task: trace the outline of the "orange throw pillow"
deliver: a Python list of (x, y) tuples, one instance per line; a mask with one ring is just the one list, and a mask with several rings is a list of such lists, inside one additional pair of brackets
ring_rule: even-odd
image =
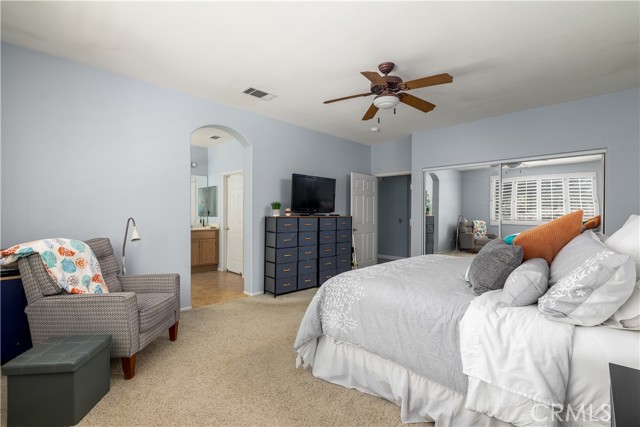
[(561, 249), (582, 231), (582, 224), (583, 210), (577, 210), (554, 220), (525, 231), (521, 233), (514, 239), (513, 244), (522, 246), (523, 250), (523, 259), (543, 258), (550, 264)]
[(597, 229), (601, 224), (601, 216), (597, 215), (585, 221), (582, 227), (583, 232), (590, 229)]

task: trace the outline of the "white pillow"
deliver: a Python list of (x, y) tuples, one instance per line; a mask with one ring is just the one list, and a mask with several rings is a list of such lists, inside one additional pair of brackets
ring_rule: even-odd
[(624, 305), (615, 312), (608, 323), (627, 329), (633, 329), (640, 330), (640, 215), (631, 215), (622, 228), (617, 231), (604, 242), (605, 246), (618, 253), (629, 255), (635, 261), (636, 277), (637, 281), (631, 296)]
[(549, 266), (546, 260), (542, 258), (534, 258), (525, 261), (510, 274), (506, 281), (501, 295), (500, 302), (501, 306), (526, 306), (536, 303), (539, 298), (544, 295), (548, 288), (549, 270)]
[(549, 319), (577, 325), (592, 326), (600, 324), (612, 316), (629, 298), (634, 288), (636, 280), (634, 263), (631, 257), (613, 252), (601, 243), (590, 229), (570, 241), (555, 257), (550, 267), (550, 289), (538, 301), (538, 307)]

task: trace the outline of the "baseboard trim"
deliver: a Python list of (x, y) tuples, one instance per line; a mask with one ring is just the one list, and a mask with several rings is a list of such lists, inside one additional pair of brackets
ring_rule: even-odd
[(183, 311), (187, 311), (192, 309), (192, 306), (188, 306), (188, 307), (181, 308), (180, 310), (181, 312)]
[(256, 296), (264, 294), (264, 291), (257, 292), (251, 293), (253, 292), (243, 291), (244, 294), (248, 296)]

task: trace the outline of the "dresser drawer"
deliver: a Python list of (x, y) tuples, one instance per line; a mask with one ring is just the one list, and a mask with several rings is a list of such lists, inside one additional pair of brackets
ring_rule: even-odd
[(340, 217), (338, 218), (337, 219), (337, 229), (340, 230), (347, 230), (351, 231), (352, 229), (352, 218), (350, 217)]
[(434, 234), (433, 232), (430, 232), (426, 233), (426, 241), (429, 243), (433, 243), (434, 241)]
[(284, 248), (278, 249), (271, 247), (266, 246), (265, 251), (265, 260), (270, 262), (277, 263), (289, 263), (294, 262), (298, 260), (298, 249), (294, 247), (290, 248)]
[(266, 231), (271, 232), (294, 232), (298, 231), (298, 218), (282, 217), (266, 217)]
[(297, 290), (297, 279), (296, 275), (291, 277), (281, 278), (276, 279), (269, 277), (265, 277), (265, 290), (272, 293), (276, 294), (280, 294), (295, 291)]
[(317, 271), (317, 267), (318, 263), (316, 258), (312, 260), (298, 261), (298, 267), (297, 274), (300, 275), (304, 274), (313, 273), (315, 274)]
[(319, 245), (319, 256), (320, 258), (324, 257), (328, 257), (335, 256), (336, 254), (336, 245), (334, 244), (325, 244), (323, 245)]
[(328, 257), (324, 258), (320, 258), (318, 261), (318, 271), (322, 272), (323, 271), (336, 269), (337, 265), (336, 264), (336, 257)]
[(317, 245), (318, 241), (317, 239), (318, 235), (318, 233), (314, 231), (315, 232), (304, 232), (298, 233), (298, 245), (301, 246)]
[(277, 264), (269, 262), (265, 262), (265, 275), (271, 277), (276, 278), (280, 278), (293, 276), (297, 276), (297, 262), (281, 264)]
[(352, 233), (350, 229), (348, 230), (337, 230), (336, 235), (336, 242), (351, 242), (352, 238)]
[(336, 271), (337, 270), (334, 269), (330, 270), (322, 271), (319, 273), (318, 280), (320, 284), (321, 284), (325, 282), (331, 278), (336, 275)]
[(425, 219), (425, 223), (428, 225), (434, 225), (434, 216), (426, 216)]
[(319, 230), (323, 231), (324, 230), (336, 230), (336, 222), (337, 224), (336, 218), (332, 217), (321, 217), (323, 218), (319, 218)]
[(434, 232), (434, 225), (432, 222), (431, 224), (427, 223), (425, 226), (425, 231), (430, 233)]
[(340, 242), (336, 244), (336, 254), (337, 256), (344, 255), (351, 255), (351, 243)]
[(318, 249), (317, 245), (312, 245), (314, 246), (302, 246), (298, 248), (298, 261), (316, 259), (318, 258)]
[(266, 242), (266, 246), (278, 248), (293, 247), (298, 245), (297, 233), (279, 233), (267, 232), (265, 238)]
[(350, 269), (351, 267), (351, 257), (348, 255), (341, 255), (336, 257), (336, 268), (339, 269), (343, 269), (345, 268)]
[(335, 243), (336, 241), (336, 232), (334, 231), (320, 231), (319, 234), (319, 242), (322, 246), (322, 244)]
[(311, 231), (317, 231), (318, 229), (318, 218), (299, 218), (298, 221), (298, 231), (302, 232)]
[(311, 274), (307, 274), (299, 276), (297, 282), (297, 286), (298, 290), (316, 287), (318, 282), (316, 273), (309, 273)]

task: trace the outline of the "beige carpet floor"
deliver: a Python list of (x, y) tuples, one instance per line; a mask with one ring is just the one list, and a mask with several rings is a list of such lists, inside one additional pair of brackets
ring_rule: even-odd
[[(385, 400), (325, 382), (312, 376), (310, 370), (295, 369), (295, 354), (292, 348), (297, 329), (307, 306), (316, 290), (312, 289), (275, 298), (268, 294), (195, 309), (181, 313), (179, 336), (177, 342), (169, 342), (168, 336), (158, 338), (139, 353), (136, 376), (130, 381), (124, 380), (118, 360), (113, 360), (111, 366), (111, 391), (79, 422), (81, 426), (401, 426), (399, 407)], [(2, 377), (2, 425), (6, 425), (6, 377)]]

